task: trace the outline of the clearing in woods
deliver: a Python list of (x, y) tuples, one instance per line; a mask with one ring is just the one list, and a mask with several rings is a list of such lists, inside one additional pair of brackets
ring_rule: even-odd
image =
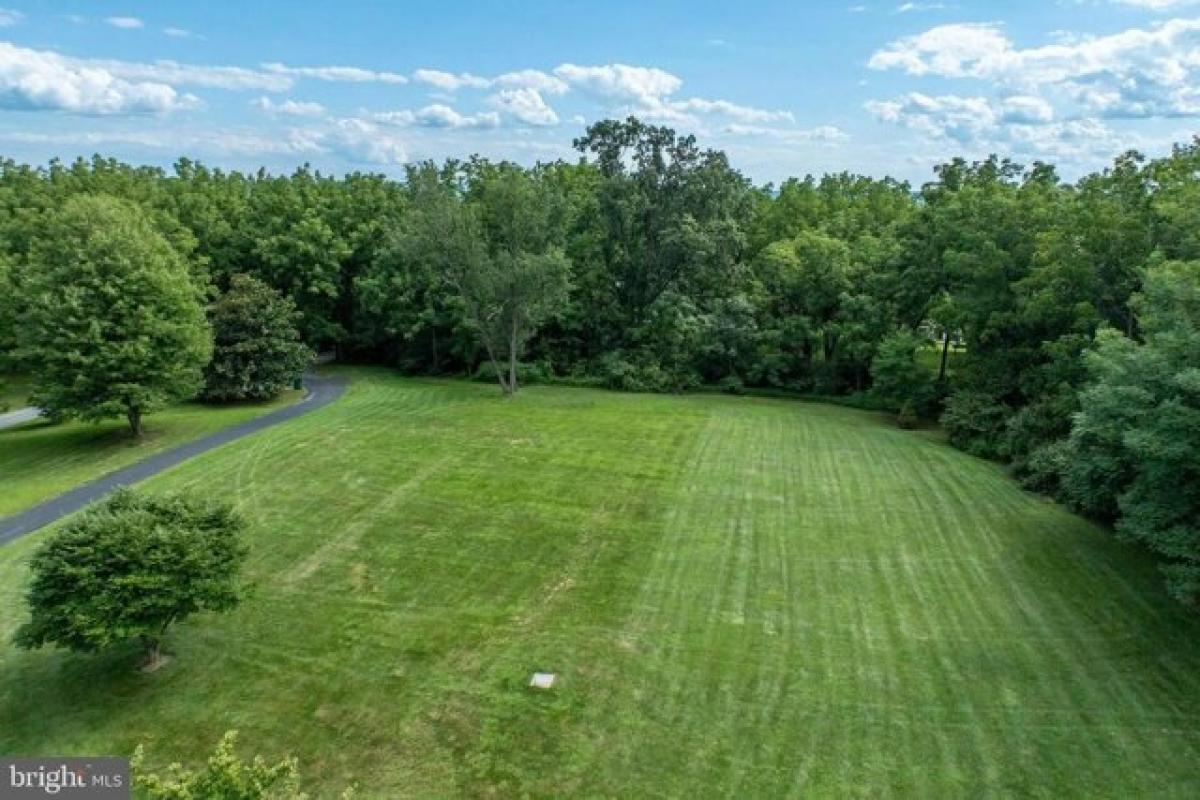
[[(366, 797), (485, 795), (692, 796), (1198, 796), (1200, 790), (1200, 624), (1167, 598), (1149, 561), (1063, 509), (1020, 491), (998, 468), (867, 413), (808, 403), (716, 396), (663, 397), (532, 386), (507, 403), (492, 385), (405, 379), (377, 370), (346, 370), (352, 386), (335, 404), (200, 457), (147, 483), (154, 490), (189, 487), (235, 500), (252, 521), (250, 571), (257, 593), (233, 615), (193, 619), (171, 633), (172, 665), (154, 676), (133, 671), (129, 652), (87, 656), (0, 648), (0, 753), (126, 753), (145, 741), (152, 763), (200, 760), (226, 728), (238, 728), (247, 752), (297, 755), (310, 792), (322, 797), (353, 781)], [(45, 531), (0, 548), (0, 635), (7, 639), (22, 619), (27, 560)], [(557, 673), (552, 690), (529, 688), (534, 671)], [(0, 474), (0, 491), (32, 476)]]

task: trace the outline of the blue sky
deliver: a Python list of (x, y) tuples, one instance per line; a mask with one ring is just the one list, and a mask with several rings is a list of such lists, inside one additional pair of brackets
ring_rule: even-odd
[(0, 152), (31, 163), (98, 152), (141, 163), (168, 165), (181, 154), (227, 168), (287, 170), (306, 161), (326, 171), (373, 170), (396, 173), (407, 160), (479, 154), (525, 162), (571, 156), (570, 142), (594, 119), (631, 113), (697, 134), (702, 142), (723, 148), (756, 182), (842, 169), (923, 181), (934, 163), (952, 155), (981, 156), (989, 152), (1055, 162), (1068, 178), (1099, 167), (1131, 147), (1157, 154), (1194, 135), (1200, 116), (1200, 0), (1051, 0), (1012, 2), (920, 2), (860, 0), (833, 2), (650, 2), (547, 0), (472, 2), (83, 2), (0, 2)]

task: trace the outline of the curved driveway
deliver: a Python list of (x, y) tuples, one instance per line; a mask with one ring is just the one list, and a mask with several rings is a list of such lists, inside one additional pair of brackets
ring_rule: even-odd
[(41, 413), (40, 409), (33, 407), (24, 407), (19, 409), (5, 413), (0, 413), (0, 429), (12, 427), (37, 418)]
[(304, 381), (309, 393), (298, 403), (231, 427), (154, 455), (52, 498), (27, 510), (0, 520), (0, 546), (47, 525), (101, 498), (116, 488), (139, 482), (207, 451), (327, 405), (338, 398), (347, 386), (343, 378), (320, 378), (309, 376)]

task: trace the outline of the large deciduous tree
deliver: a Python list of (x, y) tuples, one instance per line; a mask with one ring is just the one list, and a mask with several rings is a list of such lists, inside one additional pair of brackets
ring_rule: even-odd
[(247, 552), (239, 538), (245, 524), (230, 506), (183, 495), (152, 496), (121, 489), (101, 504), (88, 510), (53, 535), (31, 559), (32, 580), (27, 594), (31, 619), (16, 632), (15, 642), (28, 650), (51, 644), (79, 651), (95, 651), (130, 641), (142, 644), (150, 668), (160, 665), (162, 643), (168, 627), (200, 611), (227, 611), (239, 604), (243, 591), (238, 575)]
[(1145, 545), (1161, 559), (1169, 590), (1182, 602), (1200, 607), (1200, 261), (1163, 263), (1147, 270), (1143, 289), (1133, 304), (1144, 338), (1139, 342), (1111, 328), (1101, 330), (1095, 350), (1088, 357), (1089, 383), (1084, 387), (1062, 465), (1066, 492), (1083, 510), (1115, 520), (1118, 534)]
[(212, 359), (204, 371), (205, 384), (202, 395), (207, 399), (220, 401), (249, 399), (260, 400), (275, 397), (297, 377), (311, 361), (313, 352), (300, 341), (296, 325), (298, 314), (294, 304), (264, 283), (250, 276), (240, 275), (232, 277), (229, 288), (209, 309), (209, 319), (213, 330), (214, 344)]
[(353, 291), (358, 339), (403, 368), (412, 371), (440, 373), (450, 364), (468, 362), (474, 345), (469, 334), (463, 329), (461, 304), (450, 281), (452, 264), (476, 262), (478, 243), (474, 230), (468, 231), (461, 211), (457, 161), (440, 168), (430, 161), (408, 166), (403, 198), (407, 212), (387, 229), (371, 260), (354, 279)]
[[(380, 297), (380, 281), (389, 281), (419, 301), (429, 298), (429, 289), (440, 283), (456, 295), (465, 322), (484, 351), (504, 392), (511, 396), (518, 391), (517, 364), (529, 340), (545, 321), (561, 310), (567, 299), (570, 265), (561, 248), (564, 212), (560, 195), (541, 173), (526, 171), (513, 164), (495, 165), (476, 159), (463, 170), (470, 190), (463, 197), (454, 183), (427, 175), (425, 187), (413, 197), (410, 214), (385, 251), (387, 261), (361, 287), (366, 297)], [(437, 319), (440, 304), (415, 314), (391, 316), (401, 325), (433, 324)]]
[(482, 241), (478, 260), (452, 266), (451, 281), (461, 295), (470, 323), (482, 343), (504, 392), (511, 396), (518, 391), (517, 364), (533, 334), (567, 302), (570, 265), (562, 249), (564, 210), (561, 195), (539, 173), (526, 171), (512, 164), (493, 165), (477, 161), (471, 166), (475, 176), (472, 181), (468, 209), (475, 212)]
[(123, 414), (134, 436), (141, 435), (143, 417), (171, 400), (194, 396), (201, 385), (201, 370), (211, 354), (210, 334), (202, 303), (202, 293), (183, 258), (135, 205), (111, 197), (80, 195), (72, 198), (46, 220), (44, 229), (21, 267), (22, 301), (17, 312), (18, 357), (35, 375), (32, 402), (58, 417), (75, 417), (92, 421)]
[(670, 128), (648, 125), (632, 117), (626, 120), (605, 120), (594, 124), (574, 144), (579, 151), (593, 155), (600, 178), (595, 181), (595, 201), (581, 235), (598, 238), (589, 266), (602, 270), (612, 306), (596, 316), (613, 327), (592, 334), (625, 348), (647, 338), (644, 324), (656, 325), (654, 306), (669, 291), (705, 309), (711, 301), (729, 296), (747, 248), (746, 232), (754, 206), (754, 196), (747, 179), (731, 167), (724, 152), (699, 148), (693, 136), (679, 136)]

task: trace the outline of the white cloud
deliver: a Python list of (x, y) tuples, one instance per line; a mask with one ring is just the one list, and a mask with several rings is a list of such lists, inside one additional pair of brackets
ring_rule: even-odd
[(544, 100), (536, 88), (505, 89), (491, 96), (488, 101), (492, 106), (505, 112), (520, 121), (529, 125), (540, 126), (556, 125), (559, 121), (558, 115)]
[(367, 120), (348, 118), (334, 121), (331, 125), (266, 132), (236, 129), (207, 130), (190, 127), (186, 130), (70, 131), (47, 133), (21, 132), (0, 132), (0, 142), (87, 148), (128, 146), (156, 150), (176, 156), (181, 153), (207, 153), (219, 156), (244, 156), (256, 158), (268, 156), (308, 157), (332, 153), (355, 163), (388, 166), (400, 165), (408, 161), (407, 148), (399, 138)]
[(104, 19), (108, 24), (114, 27), (122, 29), (139, 29), (144, 27), (144, 23), (140, 18), (129, 16), (111, 16)]
[(1068, 160), (1109, 158), (1120, 151), (1137, 145), (1126, 135), (1119, 136), (1097, 119), (1077, 119), (1046, 125), (1010, 125), (1004, 132), (1004, 140), (1009, 146), (1045, 159), (1063, 159)]
[(197, 38), (195, 34), (186, 29), (175, 27), (167, 27), (162, 30), (164, 35), (174, 38)]
[(168, 83), (151, 80), (132, 80), (100, 65), (70, 60), (52, 52), (27, 49), (0, 42), (0, 107), (21, 110), (52, 110), (82, 114), (105, 115), (160, 113), (196, 107), (201, 103), (194, 95), (180, 93)]
[(912, 75), (936, 75), (946, 77), (982, 77), (997, 70), (997, 64), (1012, 53), (1012, 43), (1001, 34), (996, 25), (967, 23), (937, 26), (920, 34), (904, 37), (891, 43), (871, 56), (867, 66), (877, 70), (899, 69)]
[(938, 26), (918, 35), (901, 38), (874, 54), (868, 64), (876, 70), (899, 70), (915, 76), (930, 75), (949, 78), (973, 78), (998, 84), (1025, 93), (1054, 92), (1080, 107), (1080, 116), (1124, 117), (1189, 116), (1200, 112), (1195, 86), (1200, 82), (1200, 19), (1174, 19), (1148, 29), (1135, 28), (1107, 36), (1063, 40), (1051, 45), (1019, 50), (995, 24), (961, 24)]
[(786, 121), (794, 121), (793, 113), (786, 111), (761, 109), (737, 104), (724, 100), (709, 100), (701, 98), (692, 98), (685, 100), (675, 101), (670, 104), (673, 108), (682, 112), (693, 112), (705, 114), (720, 114), (743, 123)]
[(147, 63), (92, 59), (69, 59), (63, 58), (81, 69), (103, 69), (118, 77), (130, 80), (150, 80), (175, 85), (187, 85), (229, 90), (285, 91), (293, 86), (291, 77), (237, 67), (182, 64), (174, 61), (166, 60)]
[(1155, 11), (1163, 11), (1186, 7), (1198, 4), (1200, 0), (1112, 0), (1115, 4), (1135, 7)]
[(566, 63), (555, 68), (554, 74), (570, 85), (592, 93), (606, 99), (652, 107), (664, 97), (675, 93), (682, 85), (682, 79), (661, 69), (617, 64), (594, 66), (582, 66)]
[(954, 95), (931, 96), (917, 92), (911, 92), (896, 100), (868, 102), (865, 106), (867, 111), (881, 120), (902, 125), (933, 138), (955, 140), (961, 143), (973, 142), (996, 130), (1001, 114), (989, 99), (982, 97), (965, 97)]
[(724, 128), (723, 132), (734, 136), (765, 137), (793, 142), (817, 142), (834, 144), (849, 140), (849, 135), (836, 126), (820, 126), (808, 129), (783, 128), (748, 125), (739, 123), (732, 123)]
[(320, 147), (328, 149), (352, 161), (365, 164), (395, 166), (405, 164), (408, 160), (407, 147), (402, 140), (371, 122), (357, 118), (346, 118), (337, 121), (332, 131), (314, 134), (314, 140)]
[(946, 9), (945, 4), (938, 2), (906, 2), (895, 8), (895, 13), (908, 13)]
[(491, 112), (483, 112), (473, 115), (465, 115), (444, 104), (432, 104), (415, 111), (406, 109), (398, 111), (380, 112), (371, 116), (374, 121), (396, 126), (453, 129), (489, 129), (498, 127), (500, 123), (499, 113)]
[(261, 96), (250, 104), (259, 110), (272, 115), (293, 116), (319, 116), (325, 114), (325, 108), (320, 103), (300, 101), (286, 99), (281, 102), (276, 102), (265, 96)]
[(59, 147), (76, 146), (91, 148), (99, 147), (130, 146), (160, 150), (178, 156), (181, 152), (200, 151), (224, 155), (262, 156), (267, 155), (302, 155), (323, 152), (318, 140), (306, 132), (299, 131), (265, 134), (249, 131), (205, 131), (192, 128), (186, 131), (74, 131), (47, 133), (22, 132), (0, 132), (0, 141), (16, 143), (51, 145)]
[(592, 94), (610, 103), (612, 109), (620, 113), (632, 113), (644, 118), (693, 125), (698, 124), (698, 116), (719, 115), (743, 123), (756, 123), (794, 120), (790, 112), (755, 108), (719, 99), (715, 100), (703, 98), (671, 99), (684, 83), (679, 77), (658, 68), (614, 64), (594, 66), (564, 64), (554, 69), (554, 74), (573, 87)]
[(360, 83), (373, 82), (392, 84), (403, 84), (408, 82), (408, 78), (398, 73), (372, 70), (349, 66), (291, 67), (277, 62), (263, 63), (261, 68), (272, 74), (294, 77), (311, 78), (331, 82), (356, 82)]
[(24, 19), (24, 15), (22, 12), (5, 8), (0, 8), (0, 27), (7, 27), (15, 25)]
[(1074, 159), (1091, 158), (1106, 158), (1132, 145), (1128, 137), (1120, 137), (1100, 120), (1089, 118), (1054, 121), (1054, 109), (1040, 97), (1018, 96), (995, 100), (979, 96), (968, 97), (949, 95), (931, 96), (913, 92), (894, 100), (867, 102), (866, 109), (879, 119), (901, 125), (938, 141), (950, 141), (963, 148), (977, 152), (1014, 152), (1038, 158)]
[(491, 83), (496, 86), (533, 89), (541, 93), (553, 95), (560, 95), (566, 93), (569, 87), (565, 81), (541, 71), (532, 69), (526, 69), (503, 74), (493, 79)]
[(413, 79), (418, 82), (427, 84), (444, 91), (453, 92), (460, 88), (472, 88), (485, 89), (490, 87), (492, 83), (489, 79), (467, 73), (458, 74), (429, 69), (418, 69), (413, 74)]
[(560, 95), (566, 93), (570, 88), (564, 80), (537, 69), (524, 69), (506, 73), (490, 78), (466, 72), (456, 73), (430, 69), (418, 69), (413, 74), (413, 80), (432, 86), (444, 92), (454, 92), (460, 89), (486, 89), (498, 87), (517, 89), (532, 89), (541, 94)]
[(1051, 122), (1055, 115), (1053, 106), (1047, 101), (1041, 97), (1025, 95), (1018, 95), (1005, 98), (1000, 102), (1000, 118), (1002, 122), (1008, 122), (1034, 124)]

